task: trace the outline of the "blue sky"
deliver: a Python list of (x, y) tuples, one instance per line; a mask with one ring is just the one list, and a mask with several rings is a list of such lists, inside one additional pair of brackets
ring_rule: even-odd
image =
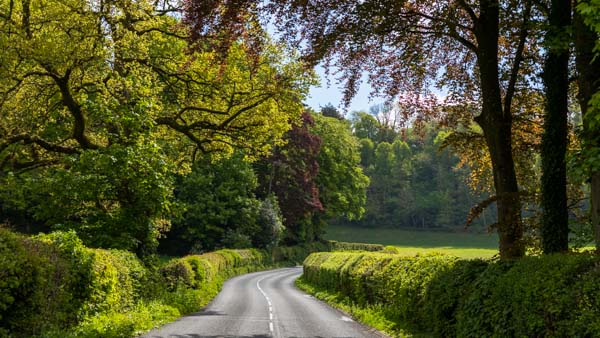
[[(333, 75), (329, 76), (330, 84), (328, 88), (327, 81), (323, 68), (319, 66), (316, 70), (321, 79), (321, 86), (317, 87), (312, 87), (310, 91), (309, 96), (305, 103), (313, 109), (318, 110), (320, 106), (324, 106), (329, 103), (343, 110), (342, 103), (342, 94), (343, 90), (340, 85), (338, 86)], [(383, 99), (375, 97), (369, 102), (369, 94), (373, 88), (365, 81), (363, 81), (358, 93), (353, 99), (347, 113), (359, 110), (368, 111), (369, 107), (383, 102)]]

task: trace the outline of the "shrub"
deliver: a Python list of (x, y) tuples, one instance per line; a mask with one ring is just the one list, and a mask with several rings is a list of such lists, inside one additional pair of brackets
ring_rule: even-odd
[(86, 248), (73, 232), (60, 232), (28, 238), (5, 230), (0, 230), (0, 327), (16, 336), (25, 336), (36, 335), (73, 326), (90, 316), (100, 312), (113, 311), (123, 311), (133, 306), (139, 298), (145, 283), (146, 270), (134, 254), (125, 251), (93, 249)]
[(160, 270), (160, 271), (164, 278), (166, 285), (169, 290), (174, 290), (179, 287), (193, 287), (197, 286), (195, 282), (195, 272), (190, 264), (184, 259), (174, 259), (169, 262), (163, 267)]
[(600, 258), (587, 255), (552, 255), (540, 257), (529, 257), (513, 262), (490, 262), (479, 260), (468, 261), (440, 254), (409, 257), (385, 253), (347, 252), (313, 253), (304, 262), (305, 271), (303, 281), (320, 288), (345, 295), (349, 304), (363, 308), (379, 308), (385, 317), (385, 321), (392, 321), (399, 327), (410, 328), (414, 331), (437, 337), (584, 337), (597, 336), (600, 328)]
[(347, 242), (329, 241), (331, 251), (382, 251), (386, 248), (382, 245), (378, 244), (356, 243)]
[(430, 282), (425, 293), (424, 304), (421, 315), (428, 324), (434, 336), (439, 337), (456, 337), (456, 319), (457, 311), (464, 301), (465, 298), (473, 292), (473, 286), (475, 279), (488, 267), (488, 262), (481, 260), (458, 260), (447, 269), (438, 273)]
[[(585, 255), (551, 255), (542, 257), (528, 257), (512, 263), (495, 263), (483, 272), (475, 282), (473, 291), (459, 309), (457, 317), (457, 335), (463, 337), (479, 337), (483, 334), (501, 336), (560, 337), (567, 336), (587, 336), (592, 333), (590, 326), (598, 327), (600, 308), (595, 300), (600, 292), (600, 280), (590, 281), (598, 277), (596, 266), (598, 262), (597, 258)], [(582, 322), (581, 317), (587, 317), (590, 321)]]
[(160, 266), (145, 265), (131, 252), (115, 250), (92, 249), (85, 247), (74, 232), (59, 232), (31, 237), (16, 234), (0, 228), (0, 336), (10, 335), (14, 337), (35, 336), (60, 337), (108, 337), (127, 336), (139, 333), (176, 316), (195, 311), (209, 302), (218, 292), (224, 280), (237, 274), (254, 271), (285, 261), (302, 261), (310, 252), (330, 249), (329, 244), (319, 242), (300, 247), (279, 249), (281, 261), (276, 259), (276, 250), (272, 255), (258, 249), (234, 250), (224, 250), (172, 259)]

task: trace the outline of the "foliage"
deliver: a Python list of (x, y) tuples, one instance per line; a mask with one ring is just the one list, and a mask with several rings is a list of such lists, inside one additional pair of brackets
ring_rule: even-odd
[(328, 242), (314, 241), (310, 243), (304, 243), (300, 245), (290, 246), (283, 246), (275, 247), (272, 252), (273, 261), (277, 262), (281, 261), (296, 265), (301, 265), (304, 259), (312, 253), (317, 252), (330, 251), (330, 246)]
[[(216, 295), (225, 280), (238, 274), (259, 270), (277, 264), (286, 264), (285, 257), (276, 257), (264, 251), (254, 249), (242, 250), (224, 250), (170, 260), (158, 268), (144, 265), (133, 253), (117, 250), (92, 249), (85, 247), (74, 232), (59, 232), (31, 237), (16, 234), (4, 229), (0, 230), (0, 334), (10, 334), (15, 337), (35, 336), (54, 337), (119, 337), (136, 335), (148, 330), (158, 324), (173, 320), (177, 317), (192, 312), (205, 305)], [(296, 258), (301, 261), (309, 252), (303, 251), (304, 256)]]
[[(361, 165), (370, 182), (367, 192), (365, 216), (360, 220), (349, 222), (342, 220), (333, 220), (338, 224), (348, 224), (373, 227), (432, 228), (454, 229), (463, 227), (470, 208), (480, 197), (465, 186), (471, 167), (461, 167), (461, 160), (448, 149), (440, 149), (448, 135), (447, 129), (436, 130), (439, 126), (433, 123), (425, 123), (421, 126), (388, 133), (393, 136), (391, 143), (384, 141), (378, 142), (378, 138), (360, 138), (360, 147)], [(478, 224), (489, 225), (494, 214), (494, 210), (485, 212)], [(386, 129), (377, 119), (369, 115), (372, 120), (373, 134), (377, 135), (379, 130)], [(357, 137), (362, 135), (360, 131), (362, 118), (352, 121), (354, 133)]]
[(255, 249), (237, 250), (224, 249), (199, 255), (192, 255), (167, 260), (163, 264), (152, 266), (144, 265), (133, 253), (119, 250), (92, 249), (84, 246), (74, 232), (54, 232), (50, 234), (28, 237), (0, 228), (0, 335), (15, 337), (41, 336), (46, 337), (128, 337), (137, 335), (205, 306), (219, 291), (224, 281), (236, 275), (282, 265), (299, 264), (309, 253), (343, 248), (348, 249), (379, 250), (382, 246), (347, 243), (314, 242), (305, 246), (291, 247), (274, 247), (270, 252)]
[(320, 114), (327, 117), (335, 118), (340, 120), (344, 120), (344, 118), (343, 114), (339, 112), (337, 108), (336, 108), (330, 103), (328, 103), (328, 104), (322, 107), (320, 107)]
[[(25, 269), (29, 272), (20, 271), (20, 280), (11, 282), (2, 292), (11, 302), (2, 308), (2, 327), (18, 335), (37, 335), (47, 330), (67, 328), (90, 316), (109, 310), (117, 312), (127, 310), (141, 297), (147, 272), (138, 259), (132, 253), (121, 251), (110, 251), (86, 248), (73, 232), (63, 233), (59, 232), (34, 238), (26, 238), (12, 234), (3, 229), (1, 235), (2, 243), (8, 243), (16, 249), (2, 256), (16, 263), (6, 269), (9, 274), (6, 280), (11, 281), (9, 272)], [(19, 287), (11, 290), (10, 285)]]
[(513, 262), (497, 261), (463, 261), (451, 256), (429, 255), (408, 257), (382, 253), (319, 253), (310, 255), (305, 261), (305, 273), (302, 278), (304, 283), (324, 290), (330, 294), (342, 293), (348, 298), (342, 302), (362, 308), (376, 307), (384, 316), (386, 323), (392, 322), (395, 329), (404, 329), (437, 337), (528, 336), (593, 336), (598, 325), (597, 315), (600, 311), (600, 303), (596, 302), (600, 289), (598, 282), (598, 257), (586, 255), (549, 255), (541, 257), (527, 257)]
[[(496, 0), (473, 2), (404, 1), (400, 2), (356, 1), (351, 0), (324, 3), (315, 7), (311, 2), (298, 2), (285, 0), (273, 1), (264, 6), (258, 6), (259, 1), (248, 0), (241, 2), (215, 1), (208, 12), (187, 11), (188, 24), (201, 31), (221, 30), (227, 37), (244, 38), (243, 32), (232, 27), (244, 27), (245, 19), (263, 15), (273, 19), (292, 46), (302, 46), (305, 59), (313, 66), (324, 60), (326, 65), (336, 65), (345, 84), (344, 94), (346, 105), (356, 93), (364, 72), (370, 72), (369, 82), (391, 101), (398, 100), (406, 120), (426, 121), (444, 115), (451, 119), (460, 116), (466, 116), (481, 126), (491, 163), (498, 200), (498, 230), (500, 237), (500, 253), (503, 258), (522, 257), (525, 251), (521, 239), (523, 232), (519, 191), (512, 154), (511, 132), (513, 119), (522, 109), (522, 98), (533, 91), (540, 80), (536, 73), (542, 51), (539, 45), (539, 29), (545, 13), (532, 2), (501, 2)], [(431, 92), (434, 85), (447, 91), (446, 105), (452, 106), (456, 103), (474, 105), (474, 110), (462, 111), (440, 109), (439, 102)], [(215, 8), (227, 12), (229, 16), (215, 16)], [(198, 8), (200, 1), (189, 0), (190, 8)]]
[(310, 130), (321, 138), (322, 144), (317, 160), (320, 168), (316, 178), (316, 183), (319, 190), (319, 197), (324, 209), (324, 215), (322, 215), (325, 219), (338, 218), (344, 218), (348, 220), (360, 219), (364, 213), (364, 208), (366, 201), (366, 189), (369, 183), (368, 177), (364, 175), (360, 165), (359, 145), (357, 139), (351, 134), (350, 126), (348, 122), (321, 115), (314, 114), (315, 123)]
[(273, 146), (282, 144), (281, 137), (300, 114), (302, 100), (312, 79), (292, 55), (285, 55), (277, 45), (267, 43), (258, 55), (252, 55), (238, 43), (229, 45), (226, 64), (215, 65), (215, 53), (188, 50), (188, 32), (174, 14), (182, 9), (169, 2), (114, 0), (97, 3), (81, 0), (31, 2), (2, 0), (0, 4), (0, 38), (4, 47), (0, 52), (0, 169), (2, 203), (25, 218), (31, 217), (55, 229), (77, 229), (88, 245), (135, 250), (141, 257), (154, 251), (157, 237), (168, 229), (173, 175), (186, 172), (198, 155), (218, 157), (242, 148), (249, 159), (267, 154)]
[[(178, 177), (175, 187), (175, 202), (179, 211), (178, 217), (174, 220), (171, 232), (166, 235), (166, 240), (162, 240), (162, 251), (182, 255), (193, 251), (197, 252), (208, 251), (235, 243), (235, 237), (252, 236), (258, 231), (257, 218), (260, 211), (261, 201), (256, 198), (254, 192), (257, 186), (257, 179), (250, 163), (244, 160), (243, 155), (238, 153), (228, 158), (222, 158), (215, 161), (199, 161), (194, 164), (191, 172), (184, 176)], [(222, 242), (227, 234), (229, 243)]]
[(318, 157), (322, 142), (319, 136), (311, 133), (310, 127), (316, 122), (309, 112), (303, 112), (301, 122), (295, 125), (285, 136), (286, 145), (277, 148), (270, 157), (262, 160), (257, 166), (257, 172), (260, 184), (259, 195), (268, 196), (272, 194), (276, 196), (280, 206), (286, 231), (285, 240), (288, 244), (295, 244), (312, 241), (320, 236), (313, 227), (311, 221), (312, 214), (323, 210), (323, 206), (319, 198), (319, 192), (316, 180), (319, 168)]
[(278, 245), (283, 236), (285, 229), (280, 209), (279, 208), (277, 200), (275, 196), (269, 196), (261, 204), (257, 219), (257, 223), (259, 230), (253, 238), (252, 246), (259, 248), (271, 248)]
[[(168, 228), (169, 222), (164, 218), (169, 216), (173, 169), (167, 163), (156, 144), (148, 143), (124, 147), (113, 146), (105, 150), (90, 150), (80, 155), (67, 158), (65, 163), (67, 167), (50, 168), (43, 173), (20, 176), (10, 174), (4, 178), (3, 201), (14, 204), (18, 203), (37, 220), (42, 220), (49, 228), (64, 229), (76, 229), (87, 245), (135, 250), (142, 256), (155, 250), (159, 233), (165, 232)], [(16, 199), (11, 196), (16, 190), (21, 192)]]
[(327, 251), (384, 251), (384, 246), (379, 244), (360, 243), (346, 242), (332, 241), (328, 241), (331, 249)]
[(470, 295), (474, 290), (473, 281), (488, 267), (488, 262), (480, 260), (461, 260), (456, 262), (448, 271), (440, 274), (429, 283), (424, 301), (424, 305), (422, 311), (422, 316), (431, 324), (430, 330), (435, 337), (451, 337), (456, 335), (456, 317), (459, 310), (463, 305), (464, 299)]

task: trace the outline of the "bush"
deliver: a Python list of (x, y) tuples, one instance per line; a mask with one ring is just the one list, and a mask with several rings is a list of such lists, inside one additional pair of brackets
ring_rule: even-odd
[(365, 308), (380, 308), (385, 316), (385, 320), (395, 322), (397, 327), (410, 328), (415, 332), (437, 337), (586, 337), (597, 336), (600, 328), (600, 258), (587, 255), (555, 255), (525, 258), (514, 262), (488, 262), (480, 260), (469, 261), (442, 255), (429, 255), (409, 257), (385, 253), (334, 252), (312, 254), (304, 262), (305, 273), (302, 278), (304, 282), (346, 296), (348, 303)]
[(0, 279), (9, 283), (0, 282), (1, 293), (4, 304), (0, 310), (1, 327), (17, 336), (37, 335), (44, 331), (57, 327), (65, 327), (77, 322), (83, 314), (84, 299), (80, 296), (84, 293), (79, 283), (79, 270), (90, 266), (85, 264), (77, 265), (64, 253), (67, 247), (77, 247), (82, 243), (73, 240), (77, 238), (67, 233), (61, 245), (54, 245), (51, 239), (29, 238), (14, 234), (2, 229), (0, 233), (0, 245), (3, 249), (0, 271), (3, 271)]
[(272, 260), (274, 263), (287, 264), (297, 265), (304, 261), (311, 253), (318, 252), (331, 251), (331, 245), (327, 242), (313, 242), (311, 243), (307, 243), (303, 245), (289, 246), (277, 247), (273, 248), (272, 253)]
[(119, 312), (127, 310), (133, 306), (140, 297), (146, 283), (147, 271), (134, 254), (126, 251), (93, 249), (86, 248), (73, 232), (60, 232), (28, 238), (5, 230), (0, 230), (0, 328), (16, 336), (30, 336), (71, 327), (100, 312), (112, 311)]
[(379, 244), (355, 243), (347, 242), (329, 241), (330, 245), (330, 250), (333, 251), (383, 251), (385, 247)]
[(495, 263), (482, 273), (475, 282), (473, 291), (465, 300), (459, 311), (457, 318), (457, 335), (463, 337), (479, 337), (483, 334), (500, 336), (556, 337), (573, 336), (595, 336), (599, 332), (590, 328), (598, 328), (600, 324), (600, 307), (597, 299), (600, 294), (600, 282), (596, 257), (584, 255), (551, 255), (542, 257), (528, 257), (512, 263)]
[(452, 337), (456, 336), (456, 318), (458, 309), (462, 306), (465, 298), (473, 292), (473, 285), (475, 280), (488, 266), (488, 262), (481, 260), (458, 260), (446, 270), (442, 271), (435, 276), (427, 286), (425, 294), (423, 310), (421, 315), (431, 327), (431, 331), (435, 337)]

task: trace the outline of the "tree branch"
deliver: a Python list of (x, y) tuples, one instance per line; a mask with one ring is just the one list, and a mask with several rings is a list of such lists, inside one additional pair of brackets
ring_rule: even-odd
[(0, 145), (0, 152), (4, 151), (8, 147), (11, 145), (22, 141), (26, 144), (36, 144), (42, 148), (48, 151), (66, 154), (75, 154), (79, 152), (76, 148), (63, 146), (53, 143), (47, 141), (43, 139), (36, 135), (31, 135), (24, 133), (5, 138), (5, 142)]
[(512, 65), (510, 77), (504, 102), (504, 114), (510, 114), (511, 110), (512, 102), (514, 95), (516, 84), (518, 78), (518, 74), (520, 70), (520, 66), (523, 59), (523, 53), (529, 30), (529, 21), (531, 13), (532, 1), (528, 0), (525, 5), (525, 9), (523, 13), (523, 21), (519, 37), (519, 42)]
[(85, 132), (86, 130), (86, 121), (84, 113), (82, 111), (80, 106), (72, 95), (69, 86), (69, 78), (72, 70), (68, 70), (63, 78), (53, 74), (52, 76), (60, 90), (63, 104), (69, 111), (74, 119), (74, 124), (72, 133), (72, 137), (80, 144), (83, 149), (98, 149), (101, 147), (89, 140)]

